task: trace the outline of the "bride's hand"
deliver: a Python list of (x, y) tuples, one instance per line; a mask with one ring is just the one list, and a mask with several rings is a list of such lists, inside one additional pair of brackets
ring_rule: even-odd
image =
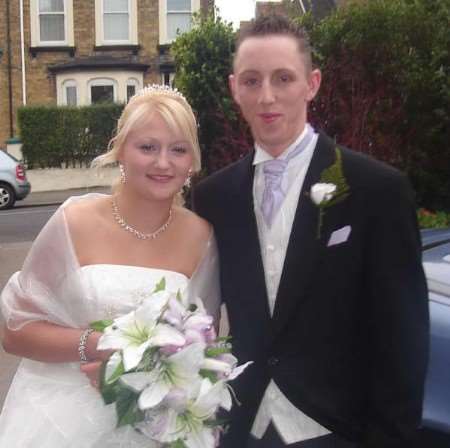
[(84, 364), (81, 364), (80, 369), (88, 378), (91, 384), (94, 388), (99, 389), (100, 379), (100, 371), (102, 363), (102, 361), (91, 361), (93, 362), (88, 362)]
[(99, 338), (101, 337), (101, 333), (97, 332), (94, 332), (89, 335), (86, 346), (86, 353), (87, 357), (90, 361), (81, 365), (80, 369), (88, 378), (91, 384), (94, 388), (99, 389), (100, 381), (100, 372), (101, 366), (103, 361), (107, 361), (109, 357), (113, 352), (108, 350), (97, 350), (97, 346)]
[(98, 341), (102, 334), (103, 333), (97, 332), (93, 332), (88, 337), (86, 349), (86, 353), (88, 360), (93, 361), (107, 361), (113, 352), (109, 350), (97, 350)]

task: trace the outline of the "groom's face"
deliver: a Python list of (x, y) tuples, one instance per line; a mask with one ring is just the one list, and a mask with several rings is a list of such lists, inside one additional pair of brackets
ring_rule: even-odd
[(307, 68), (302, 54), (299, 49), (297, 41), (290, 35), (271, 35), (246, 38), (240, 45), (234, 61), (234, 73), (230, 77), (230, 85), (233, 96), (250, 126), (255, 141), (273, 156), (279, 156), (290, 144), (294, 142), (305, 126), (307, 115), (307, 105), (314, 97), (320, 85), (320, 71)]

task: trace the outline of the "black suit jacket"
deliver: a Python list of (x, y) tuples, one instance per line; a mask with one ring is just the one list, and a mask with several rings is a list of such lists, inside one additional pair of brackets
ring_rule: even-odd
[[(273, 316), (270, 316), (252, 196), (253, 176), (253, 154), (209, 177), (196, 187), (193, 197), (194, 209), (213, 224), (220, 252), (222, 296), (228, 311), (234, 352), (240, 363), (253, 360), (254, 364), (232, 384), (243, 406), (235, 406), (230, 416), (231, 426), (222, 446), (237, 448), (244, 447), (263, 394), (271, 378), (294, 405), (328, 429), (370, 448), (409, 447), (408, 439), (420, 422), (424, 380), (428, 353), (428, 308), (426, 284), (421, 263), (420, 246), (412, 191), (403, 175), (391, 167), (341, 147), (343, 170), (351, 193), (345, 200), (326, 210), (319, 239), (317, 235), (319, 210), (308, 195), (312, 185), (320, 181), (321, 172), (335, 162), (335, 144), (324, 135), (320, 135), (301, 193), (290, 237)], [(345, 243), (327, 247), (331, 232), (348, 225), (352, 227), (350, 235)]]

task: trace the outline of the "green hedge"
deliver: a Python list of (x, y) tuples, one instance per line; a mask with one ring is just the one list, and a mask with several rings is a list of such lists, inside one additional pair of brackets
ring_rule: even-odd
[(117, 104), (104, 104), (81, 107), (35, 106), (28, 106), (20, 108), (18, 112), (18, 119), (21, 139), (23, 144), (22, 151), (28, 168), (69, 167), (77, 167), (88, 166), (95, 157), (105, 152), (109, 141), (113, 135), (117, 121), (124, 106)]

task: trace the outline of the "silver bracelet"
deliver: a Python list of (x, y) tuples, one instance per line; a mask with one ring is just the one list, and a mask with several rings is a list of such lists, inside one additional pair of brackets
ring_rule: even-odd
[(85, 363), (89, 361), (86, 355), (87, 340), (90, 334), (94, 331), (92, 328), (87, 328), (89, 329), (84, 330), (81, 335), (79, 339), (78, 351), (80, 358), (81, 363)]

